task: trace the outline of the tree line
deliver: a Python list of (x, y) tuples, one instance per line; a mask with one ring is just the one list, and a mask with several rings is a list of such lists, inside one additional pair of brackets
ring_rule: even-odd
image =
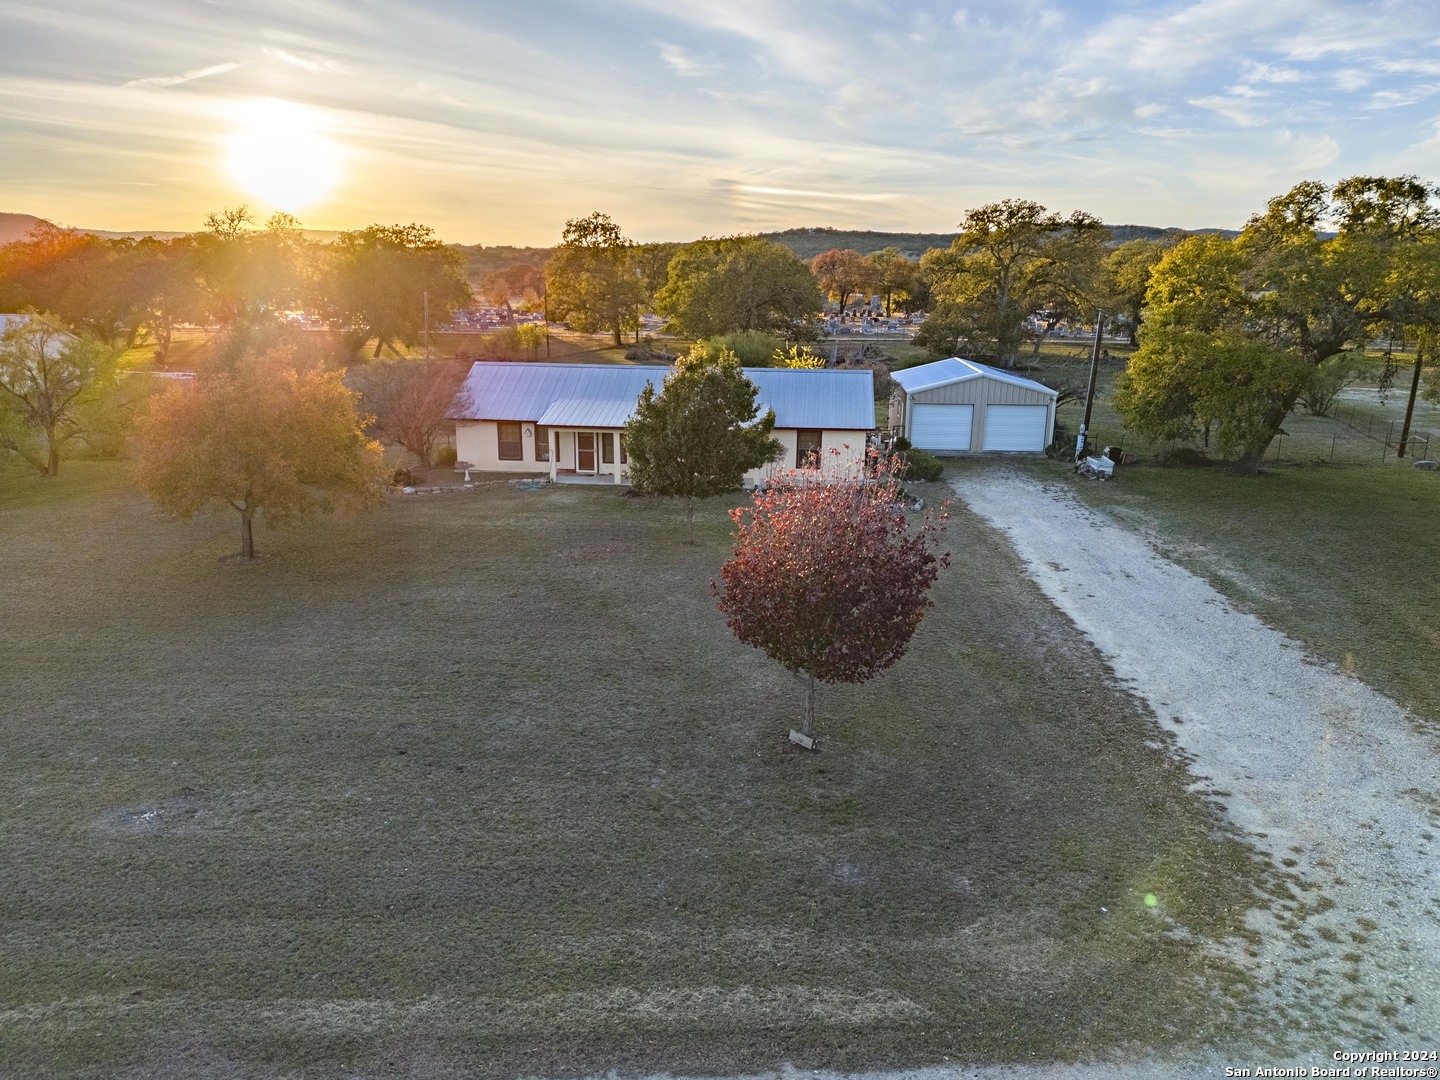
[(145, 334), (155, 343), (157, 364), (165, 364), (177, 325), (196, 324), (243, 330), (275, 322), (292, 312), (306, 311), (342, 333), (352, 354), (373, 338), (377, 357), (385, 347), (415, 343), (421, 334), (427, 299), (431, 321), (441, 321), (473, 299), (461, 256), (422, 225), (375, 225), (342, 234), (329, 245), (306, 240), (301, 223), (288, 214), (275, 214), (260, 226), (244, 206), (211, 213), (200, 232), (171, 239), (106, 239), (41, 223), (24, 238), (0, 248), (0, 310), (42, 312), (74, 333), (84, 333), (107, 345), (133, 345)]
[(1355, 368), (1368, 365), (1366, 350), (1380, 344), (1382, 386), (1398, 373), (1401, 349), (1410, 368), (1408, 405), (1400, 441), (1404, 447), (1424, 367), (1434, 359), (1440, 313), (1440, 187), (1410, 175), (1397, 177), (1355, 176), (1331, 185), (1309, 180), (1274, 198), (1236, 236), (1192, 235), (1166, 250), (1147, 275), (1139, 348), (1120, 381), (1115, 403), (1130, 429), (1154, 439), (1200, 439), (1234, 460), (1235, 471), (1253, 474), (1289, 413), (1303, 400), (1322, 401)]

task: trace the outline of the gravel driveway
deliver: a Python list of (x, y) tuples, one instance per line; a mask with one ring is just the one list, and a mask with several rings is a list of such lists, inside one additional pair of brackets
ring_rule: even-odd
[(1120, 680), (1148, 703), (1190, 764), (1197, 788), (1221, 802), (1230, 821), (1294, 878), (1295, 899), (1251, 916), (1262, 942), (1247, 959), (1261, 984), (1260, 1010), (1281, 1034), (1285, 1051), (1309, 1065), (1331, 1065), (1331, 1050), (1440, 1050), (1440, 843), (1440, 740), (1421, 732), (1397, 704), (1306, 653), (1301, 645), (1235, 608), (1205, 581), (1157, 554), (1147, 541), (1113, 519), (1080, 505), (1063, 483), (1041, 483), (1001, 464), (967, 474), (952, 485), (963, 504), (1007, 534), (1043, 592), (1100, 648)]

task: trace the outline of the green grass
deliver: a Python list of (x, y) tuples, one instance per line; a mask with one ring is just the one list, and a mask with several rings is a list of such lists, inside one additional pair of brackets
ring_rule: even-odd
[[(1440, 557), (1440, 475), (1415, 470), (1392, 459), (1385, 467), (1292, 466), (1268, 467), (1258, 478), (1233, 477), (1220, 468), (1126, 467), (1113, 484), (1073, 483), (1079, 495), (1155, 532), (1169, 552), (1205, 575), (1237, 603), (1413, 709), (1433, 725), (1440, 722), (1440, 673), (1432, 662), (1440, 639), (1434, 616), (1440, 608), (1440, 583), (1430, 569)], [(1031, 466), (1044, 474), (1069, 477), (1067, 465), (1049, 462)]]
[(1270, 873), (1218, 824), (1140, 706), (1110, 681), (1104, 663), (1028, 582), (1004, 543), (962, 511), (947, 534), (958, 555), (907, 658), (881, 681), (821, 691), (822, 754), (805, 756), (784, 739), (802, 704), (799, 683), (729, 636), (706, 591), (728, 549), (723, 503), (706, 504), (689, 547), (677, 507), (586, 487), (397, 498), (375, 513), (257, 532), (263, 559), (248, 566), (218, 561), (238, 547), (234, 516), (165, 523), (127, 486), (123, 463), (96, 462), (47, 482), (18, 472), (0, 475), (0, 537), (9, 565), (1, 640), (0, 1074), (37, 1077), (242, 1075), (269, 1069), (308, 1076), (562, 1075), (584, 1070), (832, 1068), (1068, 1058), (1139, 1045), (1169, 1052), (1243, 1028), (1244, 979), (1195, 942), (1235, 934)]

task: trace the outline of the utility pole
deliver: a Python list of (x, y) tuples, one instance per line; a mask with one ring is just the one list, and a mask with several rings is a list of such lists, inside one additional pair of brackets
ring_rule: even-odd
[(1418, 393), (1423, 363), (1426, 357), (1425, 349), (1428, 342), (1426, 332), (1422, 330), (1417, 346), (1411, 386), (1399, 444), (1397, 451), (1397, 457), (1405, 457), (1409, 439), (1415, 404)]
[(1085, 450), (1095, 391), (1104, 320), (1103, 312), (1097, 311), (1097, 318), (1095, 336), (1093, 344), (1084, 415), (1077, 434), (1075, 461), (1079, 461)]
[(428, 290), (425, 290), (423, 294), (424, 316), (425, 361), (429, 362), (431, 358), (430, 340), (429, 317)]

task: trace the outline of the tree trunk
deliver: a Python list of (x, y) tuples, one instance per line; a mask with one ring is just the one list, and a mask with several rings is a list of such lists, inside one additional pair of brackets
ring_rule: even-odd
[(1409, 394), (1406, 412), (1402, 427), (1399, 444), (1397, 448), (1397, 457), (1402, 458), (1406, 457), (1406, 452), (1416, 399), (1421, 378), (1422, 367), (1424, 360), (1424, 352), (1422, 348), (1417, 347), (1416, 356), (1413, 369), (1412, 383)]
[(253, 540), (252, 515), (247, 511), (242, 511), (242, 556), (246, 559), (255, 559), (255, 554)]
[(1232, 474), (1242, 476), (1256, 476), (1259, 472), (1259, 468), (1266, 446), (1257, 450), (1253, 449), (1246, 451), (1232, 463), (1229, 470)]
[(622, 326), (618, 320), (613, 327), (613, 339), (615, 347), (620, 347), (623, 345), (622, 334)]
[(156, 338), (156, 345), (155, 360), (158, 365), (163, 367), (167, 362), (173, 336), (173, 329), (171, 323), (167, 320), (162, 322), (155, 328)]
[(46, 468), (42, 475), (50, 477), (54, 477), (58, 475), (58, 470), (60, 461), (60, 457), (58, 447), (52, 439), (47, 440), (47, 459)]
[(801, 734), (808, 737), (811, 735), (815, 712), (815, 678), (813, 673), (807, 673), (807, 682), (805, 712), (802, 722)]
[(693, 497), (686, 495), (686, 502), (687, 543), (694, 544), (693, 515), (694, 502)]
[(385, 344), (385, 340), (383, 337), (377, 336), (377, 343), (371, 359), (378, 360), (380, 357)]

